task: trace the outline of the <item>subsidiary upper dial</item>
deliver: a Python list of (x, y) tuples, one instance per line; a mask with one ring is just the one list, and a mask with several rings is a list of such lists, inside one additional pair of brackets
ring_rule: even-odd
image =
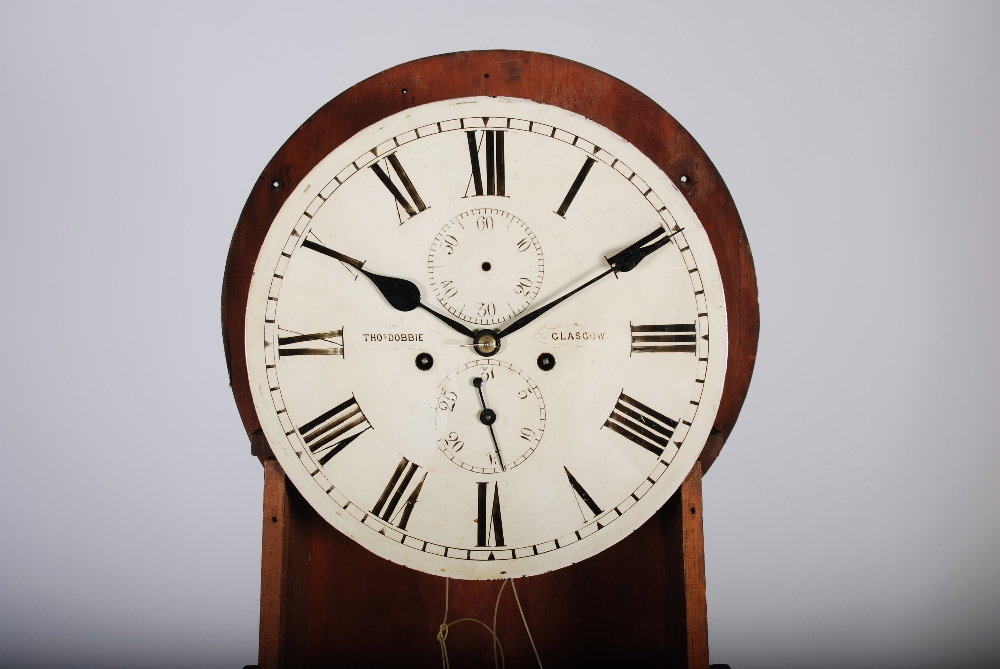
[(479, 325), (494, 325), (510, 319), (525, 310), (537, 295), (544, 276), (544, 258), (540, 243), (529, 227), (519, 218), (503, 210), (492, 208), (480, 208), (464, 212), (447, 223), (438, 233), (432, 242), (428, 258), (429, 281), (437, 299), (448, 312), (465, 321)]

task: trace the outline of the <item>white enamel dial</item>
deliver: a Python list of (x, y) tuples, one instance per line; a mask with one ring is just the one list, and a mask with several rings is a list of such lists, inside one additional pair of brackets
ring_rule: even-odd
[(594, 122), (562, 109), (516, 98), (470, 98), (418, 106), (365, 128), (328, 155), (293, 189), (268, 230), (256, 262), (247, 305), (245, 338), (252, 393), (263, 431), (287, 475), (309, 503), (337, 529), (382, 557), (424, 572), (461, 578), (494, 579), (542, 573), (583, 560), (615, 544), (645, 522), (681, 484), (704, 446), (718, 409), (727, 362), (726, 308), (718, 266), (705, 230), (684, 197), (656, 165), (626, 141)]

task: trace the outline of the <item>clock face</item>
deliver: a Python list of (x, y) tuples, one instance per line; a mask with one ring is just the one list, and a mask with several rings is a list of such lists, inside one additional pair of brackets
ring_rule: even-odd
[(650, 160), (610, 130), (566, 110), (520, 99), (471, 98), (417, 106), (361, 131), (324, 158), (292, 191), (270, 227), (255, 265), (246, 317), (247, 364), (256, 411), (275, 456), (302, 495), (332, 525), (380, 556), (421, 571), (460, 578), (504, 578), (543, 573), (590, 557), (633, 532), (675, 492), (695, 462), (712, 428), (723, 386), (727, 352), (726, 311), (718, 265), (704, 229), (680, 192)]

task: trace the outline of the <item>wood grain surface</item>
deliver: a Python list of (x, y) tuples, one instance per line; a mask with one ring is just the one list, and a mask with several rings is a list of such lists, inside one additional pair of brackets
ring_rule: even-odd
[[(558, 571), (516, 581), (525, 612), (545, 667), (708, 667), (708, 653), (700, 479), (719, 454), (734, 425), (747, 393), (755, 359), (759, 327), (756, 278), (749, 246), (736, 207), (720, 175), (699, 145), (678, 122), (648, 97), (618, 79), (584, 65), (550, 55), (518, 51), (482, 51), (440, 55), (399, 65), (357, 84), (323, 106), (288, 139), (259, 176), (239, 219), (226, 264), (222, 295), (223, 342), (234, 396), (248, 436), (259, 430), (247, 375), (244, 345), (244, 318), (252, 269), (268, 228), (290, 191), (323, 157), (360, 130), (408, 107), (446, 99), (482, 95), (519, 97), (561, 107), (592, 119), (628, 140), (657, 164), (685, 195), (707, 231), (720, 267), (728, 310), (729, 360), (722, 400), (714, 427), (697, 466), (671, 500), (641, 528), (615, 546), (579, 564)], [(441, 666), (440, 648), (435, 638), (444, 612), (444, 580), (384, 561), (339, 533), (312, 511), (283, 474), (258, 433), (254, 449), (265, 465), (260, 661), (261, 667)], [(500, 582), (451, 581), (450, 620), (470, 615), (490, 623)], [(493, 646), (488, 631), (469, 623), (453, 627), (447, 641), (453, 667), (493, 665)], [(499, 605), (498, 629), (509, 666), (534, 666), (534, 657), (509, 587)]]

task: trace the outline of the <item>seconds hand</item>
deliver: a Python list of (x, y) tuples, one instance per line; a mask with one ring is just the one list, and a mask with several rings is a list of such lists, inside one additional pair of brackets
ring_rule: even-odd
[(497, 417), (493, 410), (486, 408), (484, 396), (482, 389), (483, 379), (477, 376), (473, 381), (473, 385), (477, 388), (483, 409), (479, 415), (480, 422), (486, 425), (489, 429), (497, 457), (503, 472), (505, 468), (493, 427)]

